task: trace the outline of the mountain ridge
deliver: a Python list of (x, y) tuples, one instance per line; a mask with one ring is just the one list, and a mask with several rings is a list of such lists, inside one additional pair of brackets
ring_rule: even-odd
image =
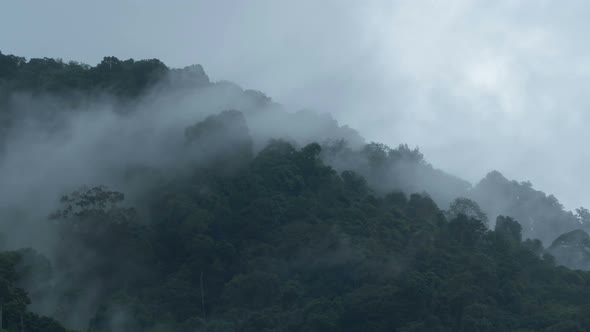
[[(3, 327), (14, 330), (61, 332), (69, 329), (95, 331), (521, 331), (581, 331), (590, 329), (586, 305), (590, 283), (588, 272), (558, 266), (564, 259), (551, 254), (560, 243), (582, 234), (587, 210), (568, 212), (554, 197), (533, 189), (531, 183), (511, 181), (494, 171), (474, 186), (429, 164), (420, 151), (402, 143), (396, 148), (366, 141), (353, 129), (340, 125), (332, 117), (307, 111), (290, 113), (259, 91), (245, 90), (230, 82), (212, 82), (200, 65), (171, 70), (158, 60), (121, 60), (108, 56), (95, 67), (46, 59), (28, 59), (0, 54), (0, 112), (4, 145), (0, 153), (0, 180), (9, 185), (0, 190), (0, 198), (15, 210), (1, 209), (0, 280), (4, 314)], [(561, 236), (549, 249), (542, 246)], [(41, 169), (44, 176), (32, 177)]]

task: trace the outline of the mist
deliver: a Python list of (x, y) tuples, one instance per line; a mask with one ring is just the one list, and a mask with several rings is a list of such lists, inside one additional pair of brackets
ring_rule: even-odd
[[(314, 142), (345, 140), (349, 146), (359, 149), (365, 141), (354, 129), (339, 125), (330, 115), (308, 111), (288, 112), (261, 92), (248, 90), (228, 81), (211, 82), (201, 66), (195, 65), (181, 69), (172, 69), (157, 83), (132, 100), (126, 101), (110, 93), (77, 97), (27, 91), (12, 92), (8, 96), (10, 127), (4, 128), (0, 157), (0, 226), (4, 251), (32, 247), (50, 260), (50, 264), (62, 259), (64, 238), (59, 233), (61, 227), (51, 221), (51, 215), (63, 207), (60, 198), (75, 191), (104, 186), (125, 194), (126, 206), (136, 207), (144, 218), (150, 208), (145, 199), (155, 190), (180, 179), (187, 179), (198, 170), (215, 167), (217, 172), (234, 173), (235, 165), (245, 162), (274, 139), (284, 139), (299, 147)], [(100, 307), (106, 287), (104, 280), (76, 279), (78, 270), (101, 260), (93, 250), (86, 252), (82, 243), (78, 266), (66, 270), (55, 269), (49, 281), (24, 281), (33, 298), (35, 311), (58, 319), (71, 328), (85, 329)], [(72, 297), (67, 304), (63, 304), (62, 294), (76, 285), (85, 291)], [(121, 316), (125, 310), (124, 306), (114, 311), (112, 319), (126, 321)], [(235, 155), (244, 151), (246, 159), (241, 161)]]
[[(588, 182), (589, 154), (577, 149), (578, 143), (588, 138), (585, 128), (589, 74), (585, 38), (588, 4), (583, 1), (571, 1), (565, 4), (551, 1), (522, 2), (518, 1), (477, 2), (457, 0), (440, 4), (435, 1), (410, 2), (368, 1), (361, 4), (332, 1), (302, 1), (292, 4), (262, 1), (245, 4), (235, 1), (208, 1), (160, 3), (149, 1), (105, 2), (93, 5), (70, 1), (41, 4), (39, 10), (29, 11), (26, 3), (11, 2), (1, 16), (3, 31), (18, 30), (19, 34), (1, 34), (0, 41), (4, 51), (29, 57), (46, 56), (97, 63), (104, 54), (115, 54), (122, 58), (158, 58), (176, 68), (200, 62), (214, 79), (227, 79), (246, 87), (262, 91), (290, 109), (308, 108), (331, 113), (340, 123), (352, 125), (370, 141), (379, 141), (394, 146), (403, 142), (419, 146), (435, 165), (474, 183), (494, 168), (510, 178), (532, 181), (538, 188), (555, 195), (570, 209), (585, 205), (590, 198), (582, 184)], [(84, 40), (84, 47), (79, 47), (75, 40)], [(106, 16), (110, 22), (106, 26), (101, 23)], [(561, 158), (554, 157), (559, 149)]]
[[(259, 91), (246, 89), (227, 81), (212, 82), (199, 64), (180, 69), (172, 69), (130, 101), (107, 92), (67, 96), (23, 90), (7, 95), (10, 126), (2, 133), (3, 141), (0, 165), (1, 232), (5, 234), (4, 249), (15, 250), (30, 246), (47, 257), (51, 265), (62, 260), (64, 239), (59, 224), (52, 223), (50, 216), (64, 205), (59, 198), (76, 190), (104, 186), (125, 194), (125, 206), (137, 208), (144, 225), (149, 225), (153, 197), (170, 184), (189, 180), (199, 172), (215, 172), (230, 176), (273, 141), (279, 139), (305, 151), (313, 151), (312, 143), (319, 142), (320, 159), (348, 180), (351, 170), (364, 177), (377, 196), (402, 192), (408, 195), (419, 193), (435, 201), (441, 209), (447, 209), (456, 198), (465, 196), (480, 202), (493, 221), (501, 213), (519, 218), (525, 237), (540, 238), (546, 245), (561, 234), (581, 227), (580, 220), (570, 212), (564, 211), (555, 198), (533, 190), (529, 184), (509, 181), (497, 172), (487, 176), (477, 187), (428, 163), (419, 149), (403, 145), (393, 148), (377, 143), (369, 143), (355, 130), (339, 123), (330, 115), (307, 110), (291, 111)], [(77, 265), (55, 269), (49, 281), (34, 280), (23, 285), (31, 292), (35, 311), (58, 319), (71, 328), (84, 329), (99, 311), (112, 281), (84, 275), (85, 265), (89, 269), (103, 260), (82, 242)], [(328, 253), (327, 257), (340, 258), (333, 264), (348, 264), (359, 257), (360, 253), (347, 242), (340, 243), (342, 252)], [(109, 309), (118, 327), (138, 323), (124, 317), (129, 309), (124, 306)], [(85, 290), (63, 303), (62, 294), (77, 286)], [(146, 267), (134, 265), (122, 278), (129, 278)], [(209, 185), (200, 180), (193, 185), (198, 191), (207, 193)], [(105, 58), (100, 66), (119, 65), (119, 60)], [(329, 232), (338, 239), (348, 236), (336, 228)], [(382, 267), (388, 271), (399, 271), (398, 267)], [(110, 327), (114, 332), (126, 328)], [(515, 204), (521, 197), (523, 203)]]
[[(47, 261), (32, 254), (23, 261), (58, 266), (65, 238), (50, 216), (64, 206), (63, 195), (100, 186), (125, 194), (124, 202), (106, 212), (120, 213), (143, 228), (159, 217), (154, 204), (167, 189), (182, 187), (196, 196), (209, 194), (211, 173), (233, 176), (260, 153), (264, 156), (268, 147), (313, 160), (317, 142), (319, 174), (336, 174), (339, 204), (346, 207), (369, 204), (341, 217), (343, 224), (318, 229), (330, 235), (308, 250), (293, 255), (296, 269), (340, 268), (373, 259), (368, 245), (363, 249), (353, 234), (375, 231), (346, 223), (360, 215), (370, 220), (380, 204), (386, 205), (385, 219), (416, 218), (434, 228), (460, 219), (453, 206), (459, 196), (485, 220), (481, 229), (496, 234), (496, 216), (505, 215), (517, 219), (518, 235), (545, 261), (543, 246), (568, 268), (588, 270), (590, 259), (582, 253), (590, 243), (585, 233), (590, 227), (583, 210), (573, 209), (589, 205), (590, 195), (583, 185), (589, 181), (590, 155), (580, 147), (588, 136), (585, 126), (589, 75), (585, 42), (588, 5), (580, 0), (562, 4), (549, 1), (439, 2), (370, 1), (359, 3), (301, 1), (291, 4), (268, 1), (223, 1), (170, 2), (130, 1), (88, 4), (72, 1), (36, 5), (34, 12), (21, 2), (8, 3), (0, 14), (0, 29), (19, 33), (0, 34), (1, 54), (61, 58), (96, 65), (107, 55), (137, 59), (158, 58), (170, 67), (153, 84), (126, 99), (114, 93), (117, 84), (86, 93), (64, 94), (17, 89), (1, 96), (14, 112), (0, 132), (0, 227), (2, 250), (36, 249)], [(70, 328), (84, 329), (97, 317), (108, 316), (108, 331), (140, 330), (134, 307), (114, 301), (103, 307), (112, 286), (149, 273), (143, 263), (132, 264), (120, 279), (86, 277), (74, 264), (53, 271), (46, 280), (26, 279), (21, 284), (31, 295), (33, 312), (53, 317)], [(388, 270), (379, 280), (401, 276), (413, 264), (416, 248), (411, 244), (395, 254), (384, 244), (387, 260), (369, 263), (368, 275)], [(285, 193), (265, 192), (269, 199), (234, 213), (246, 215), (269, 204), (272, 224), (282, 224)], [(101, 267), (103, 258), (90, 245), (78, 244), (80, 269)], [(211, 238), (191, 238), (195, 251), (218, 240), (220, 230), (208, 224), (193, 226)], [(256, 258), (244, 265), (267, 268), (273, 272), (254, 276), (272, 283), (283, 263)], [(213, 218), (213, 212), (192, 204), (194, 219), (204, 223)], [(232, 270), (226, 289), (240, 291), (232, 283), (250, 279)], [(202, 269), (199, 265), (201, 286), (199, 319), (206, 319)], [(61, 296), (77, 286), (85, 290), (64, 302)], [(364, 278), (352, 272), (352, 283)], [(285, 185), (299, 186), (300, 177)], [(265, 246), (248, 248), (261, 253)]]

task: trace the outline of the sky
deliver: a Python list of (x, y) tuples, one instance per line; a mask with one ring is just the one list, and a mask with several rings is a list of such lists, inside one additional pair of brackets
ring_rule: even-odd
[(311, 0), (286, 1), (268, 0), (176, 0), (168, 1), (112, 0), (94, 1), (72, 0), (3, 0), (0, 15), (0, 52), (28, 57), (53, 57), (93, 64), (110, 55), (124, 59), (158, 58), (173, 68), (200, 63), (213, 80), (231, 80), (246, 88), (259, 89), (292, 111), (303, 108), (330, 113), (341, 123), (357, 129), (367, 140), (383, 142), (392, 146), (403, 143), (419, 147), (434, 166), (475, 182), (494, 169), (513, 179), (532, 182), (536, 188), (555, 195), (569, 209), (590, 205), (590, 150), (585, 146), (590, 140), (590, 101), (590, 44), (586, 41), (590, 27), (590, 2), (583, 0), (556, 1), (540, 0), (450, 0), (446, 1), (424, 0), (393, 1)]

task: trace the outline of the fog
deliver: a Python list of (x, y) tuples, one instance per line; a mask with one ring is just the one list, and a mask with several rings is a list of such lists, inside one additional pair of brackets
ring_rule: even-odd
[[(255, 149), (260, 149), (270, 137), (287, 136), (301, 144), (347, 134), (321, 133), (326, 128), (336, 128), (330, 117), (357, 130), (368, 141), (379, 141), (394, 147), (401, 143), (417, 146), (433, 166), (475, 184), (491, 170), (499, 170), (506, 178), (532, 182), (535, 188), (554, 195), (569, 210), (588, 205), (589, 195), (584, 186), (590, 179), (586, 171), (590, 157), (584, 149), (578, 148), (588, 135), (584, 123), (589, 70), (583, 36), (587, 5), (579, 1), (562, 4), (546, 1), (531, 3), (517, 1), (385, 2), (302, 1), (292, 4), (257, 0), (246, 5), (237, 1), (203, 1), (166, 3), (129, 1), (85, 5), (74, 1), (61, 1), (50, 4), (40, 4), (31, 12), (24, 3), (14, 2), (0, 16), (4, 31), (17, 31), (0, 35), (1, 51), (29, 57), (55, 57), (95, 64), (106, 54), (124, 58), (158, 58), (173, 68), (200, 62), (213, 81), (230, 80), (245, 88), (261, 90), (291, 113), (304, 108), (328, 114), (320, 121), (314, 116), (289, 123), (265, 113), (247, 120), (255, 135)], [(70, 129), (60, 136), (50, 136), (34, 121), (24, 121), (7, 140), (7, 161), (2, 165), (3, 201), (19, 205), (25, 198), (46, 209), (60, 194), (82, 184), (118, 184), (112, 173), (126, 166), (173, 167), (186, 152), (179, 149), (184, 128), (225, 109), (256, 109), (255, 100), (243, 100), (241, 88), (227, 82), (215, 88), (181, 97), (152, 92), (139, 101), (141, 111), (122, 121), (108, 98), (86, 106), (89, 111), (57, 121)], [(462, 183), (442, 185), (428, 176), (417, 176), (402, 188), (409, 192), (427, 190), (443, 208), (465, 189)], [(59, 102), (50, 97), (32, 100), (14, 97), (34, 110)], [(375, 181), (372, 185), (389, 191), (391, 183)], [(140, 142), (146, 146), (128, 154)], [(363, 173), (365, 166), (351, 167)], [(44, 165), (38, 172), (29, 168)]]
[[(131, 102), (125, 102), (108, 93), (74, 102), (76, 96), (34, 95), (26, 91), (9, 94), (10, 106), (16, 115), (8, 129), (3, 130), (0, 159), (0, 231), (3, 235), (1, 247), (5, 250), (32, 247), (48, 258), (56, 267), (49, 281), (32, 280), (24, 285), (30, 292), (34, 302), (31, 308), (37, 312), (55, 317), (71, 328), (84, 329), (95, 315), (109, 282), (94, 276), (79, 278), (80, 272), (101, 259), (83, 243), (78, 245), (74, 266), (58, 267), (69, 240), (59, 234), (59, 225), (47, 218), (62, 207), (58, 198), (82, 187), (90, 188), (105, 185), (126, 194), (126, 206), (135, 206), (143, 216), (149, 214), (142, 198), (153, 194), (153, 189), (179, 179), (187, 179), (199, 169), (214, 166), (219, 173), (245, 161), (238, 159), (243, 152), (247, 161), (273, 138), (282, 138), (300, 146), (317, 141), (344, 139), (357, 149), (364, 141), (353, 129), (339, 126), (332, 117), (307, 111), (288, 113), (262, 93), (244, 89), (231, 82), (210, 82), (200, 65), (168, 72), (164, 78)], [(60, 296), (75, 286), (85, 291), (71, 297), (67, 305)], [(221, 160), (226, 167), (211, 164)], [(187, 77), (191, 79), (191, 85), (185, 86)]]
[(227, 79), (264, 92), (291, 109), (308, 108), (332, 113), (338, 120), (357, 129), (368, 139), (395, 145), (401, 142), (418, 145), (434, 165), (475, 182), (491, 169), (498, 169), (510, 178), (533, 181), (535, 186), (555, 195), (569, 208), (587, 204), (590, 194), (585, 193), (584, 186), (590, 179), (586, 171), (590, 161), (588, 153), (577, 147), (589, 137), (585, 130), (589, 69), (585, 36), (589, 24), (586, 19), (590, 5), (584, 1), (448, 1), (443, 3), (435, 1), (299, 1), (292, 3), (272, 1), (174, 1), (165, 3), (153, 1), (106, 1), (95, 3), (62, 0), (36, 3), (33, 11), (29, 2), (7, 1), (0, 16), (0, 43), (3, 52), (32, 57), (57, 57), (95, 64), (106, 54), (125, 58), (158, 58), (169, 65), (178, 67), (196, 63), (202, 64), (213, 79)]
[[(271, 138), (284, 138), (299, 148), (311, 142), (323, 143), (322, 159), (338, 171), (354, 170), (366, 177), (369, 184), (379, 195), (398, 190), (410, 193), (426, 191), (443, 210), (458, 196), (473, 198), (489, 213), (492, 228), (496, 214), (510, 213), (522, 223), (524, 236), (539, 237), (547, 247), (561, 233), (579, 228), (580, 217), (561, 209), (555, 197), (569, 210), (590, 204), (590, 195), (583, 185), (589, 182), (590, 154), (582, 146), (589, 137), (585, 124), (590, 70), (584, 38), (590, 5), (578, 0), (565, 3), (546, 1), (364, 1), (299, 1), (291, 3), (274, 1), (104, 1), (96, 4), (65, 0), (34, 5), (15, 1), (5, 2), (0, 17), (0, 52), (28, 57), (56, 57), (95, 65), (109, 54), (122, 59), (158, 58), (173, 69), (201, 63), (183, 70), (171, 70), (164, 79), (127, 104), (111, 95), (84, 97), (76, 102), (52, 95), (11, 94), (11, 106), (20, 112), (0, 143), (0, 233), (8, 234), (2, 242), (6, 250), (32, 246), (54, 263), (62, 248), (54, 226), (46, 217), (59, 207), (59, 197), (83, 186), (105, 185), (126, 195), (125, 203), (148, 215), (142, 198), (151, 194), (150, 189), (183, 178), (220, 156), (237, 155), (235, 147), (242, 144), (248, 153), (261, 151)], [(78, 280), (78, 271), (56, 269), (49, 285), (29, 280), (33, 311), (56, 317), (70, 327), (84, 328), (97, 312), (107, 280)], [(73, 297), (70, 307), (60, 308), (58, 295), (79, 285), (87, 291)], [(112, 324), (123, 330), (127, 307), (113, 309)], [(212, 130), (216, 121), (228, 127), (204, 139), (201, 130)], [(95, 255), (81, 244), (80, 261), (92, 263)], [(195, 75), (198, 88), (183, 86), (185, 75)], [(500, 171), (473, 188), (462, 178), (474, 184), (492, 170)], [(380, 141), (392, 147), (407, 143), (396, 150), (363, 143)], [(529, 184), (512, 182), (508, 180), (531, 181), (536, 188), (556, 197), (533, 191)], [(340, 254), (362, 260), (361, 253), (344, 251)], [(339, 257), (315, 257), (320, 265)], [(576, 261), (568, 265), (589, 268)]]

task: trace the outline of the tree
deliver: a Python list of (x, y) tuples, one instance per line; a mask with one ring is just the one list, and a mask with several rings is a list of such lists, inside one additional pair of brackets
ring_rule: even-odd
[(395, 149), (390, 149), (388, 152), (389, 158), (396, 162), (404, 161), (405, 162), (409, 162), (417, 164), (421, 164), (424, 163), (424, 155), (420, 152), (418, 147), (414, 148), (415, 149), (410, 149), (407, 144), (401, 144)]
[(512, 218), (503, 216), (498, 216), (496, 220), (495, 231), (499, 234), (505, 235), (507, 237), (519, 242), (522, 240), (522, 228), (520, 224)]
[(576, 213), (576, 217), (582, 226), (590, 226), (590, 210), (587, 209), (583, 207), (582, 207), (575, 209)]
[[(244, 91), (234, 84), (211, 83), (200, 66), (169, 71), (159, 60), (120, 60), (111, 56), (95, 67), (48, 58), (26, 60), (0, 54), (0, 110), (19, 115), (20, 108), (8, 109), (10, 96), (15, 90), (62, 97), (72, 103), (96, 100), (94, 94), (112, 97), (117, 105), (145, 105), (144, 100), (134, 98), (154, 86), (154, 94), (172, 89), (171, 100), (202, 93), (210, 97), (222, 90), (242, 111), (225, 111), (188, 128), (182, 156), (175, 167), (154, 170), (168, 173), (164, 181), (144, 178), (148, 185), (134, 188), (141, 211), (130, 207), (123, 193), (106, 187), (83, 188), (63, 197), (50, 223), (59, 238), (47, 260), (26, 250), (0, 252), (0, 296), (6, 331), (65, 332), (55, 320), (28, 312), (29, 302), (53, 311), (53, 316), (65, 322), (74, 315), (83, 330), (97, 332), (114, 331), (278, 331), (378, 331), (509, 331), (590, 330), (590, 272), (565, 268), (562, 260), (538, 240), (521, 240), (523, 230), (515, 219), (526, 222), (524, 237), (541, 234), (548, 238), (586, 222), (590, 213), (581, 207), (576, 214), (566, 212), (554, 197), (532, 189), (532, 184), (507, 180), (497, 172), (491, 174), (472, 192), (464, 182), (428, 165), (419, 150), (403, 145), (393, 149), (379, 143), (360, 144), (348, 130), (323, 117), (303, 113), (293, 116), (275, 110), (272, 101), (258, 92)], [(275, 123), (276, 118), (286, 122), (293, 131), (264, 133), (264, 137), (287, 137), (307, 124), (304, 140), (275, 140), (262, 147), (257, 132), (252, 140), (247, 120)], [(589, 236), (580, 230), (560, 236), (555, 244), (589, 253)], [(311, 143), (323, 128), (333, 132), (320, 137), (353, 137), (351, 148), (342, 141), (328, 146)], [(499, 216), (494, 231), (487, 230), (484, 210)], [(450, 203), (446, 219), (436, 202)], [(208, 110), (219, 105), (194, 105)], [(198, 164), (199, 157), (211, 162)]]
[(110, 297), (120, 284), (138, 284), (145, 276), (142, 272), (144, 246), (142, 236), (144, 232), (143, 227), (138, 223), (136, 209), (120, 206), (125, 198), (123, 194), (103, 186), (83, 188), (61, 198), (62, 208), (51, 216), (51, 220), (56, 227), (60, 239), (55, 248), (56, 256), (54, 268), (64, 274), (58, 279), (56, 287), (65, 294), (59, 297), (57, 317), (66, 322), (70, 318), (69, 313), (74, 311), (77, 305), (77, 296), (83, 298), (97, 291), (96, 300), (88, 305), (91, 309), (77, 314), (77, 319), (90, 319), (94, 314), (93, 310), (98, 310), (101, 300)]
[(62, 208), (51, 215), (51, 219), (57, 223), (62, 237), (65, 242), (74, 241), (81, 245), (100, 252), (111, 252), (129, 244), (129, 240), (135, 238), (135, 234), (141, 229), (136, 219), (137, 215), (134, 208), (123, 207), (119, 206), (124, 200), (124, 194), (116, 191), (112, 191), (102, 185), (91, 188), (83, 188), (61, 198)]
[(464, 197), (459, 197), (451, 203), (449, 208), (446, 213), (447, 219), (454, 219), (460, 215), (464, 215), (469, 218), (474, 218), (479, 220), (483, 223), (487, 225), (488, 221), (487, 215), (482, 211), (478, 204), (474, 201)]
[(453, 238), (463, 245), (470, 246), (475, 246), (483, 237), (486, 231), (486, 227), (480, 219), (473, 218), (468, 216), (464, 214), (458, 214), (455, 218), (450, 221), (448, 225), (451, 236)]

